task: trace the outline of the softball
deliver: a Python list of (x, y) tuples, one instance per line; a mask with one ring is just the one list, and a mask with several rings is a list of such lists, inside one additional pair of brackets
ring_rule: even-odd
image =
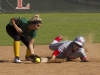
[(41, 62), (40, 58), (36, 58), (35, 61), (39, 63), (40, 62)]

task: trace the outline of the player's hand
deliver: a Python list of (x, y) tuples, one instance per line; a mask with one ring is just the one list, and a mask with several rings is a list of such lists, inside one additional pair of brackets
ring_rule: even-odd
[(81, 62), (90, 62), (87, 60), (81, 60)]
[(19, 34), (23, 33), (22, 29), (18, 27), (17, 26), (16, 30)]

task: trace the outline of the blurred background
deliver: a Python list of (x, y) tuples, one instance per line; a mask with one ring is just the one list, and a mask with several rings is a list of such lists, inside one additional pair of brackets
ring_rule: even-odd
[[(0, 12), (3, 13), (9, 13), (16, 12), (14, 13), (23, 12), (25, 13), (30, 12), (100, 12), (100, 0), (0, 0)], [(26, 7), (29, 6), (29, 9), (26, 9), (22, 7)], [(17, 7), (21, 8), (20, 9), (20, 10), (16, 8)], [(26, 10), (23, 10), (24, 9)]]
[(11, 17), (19, 17), (28, 19), (28, 20), (34, 16), (34, 14), (38, 13), (42, 19), (43, 20), (43, 24), (39, 30), (37, 32), (37, 36), (35, 42), (35, 44), (45, 45), (50, 44), (55, 37), (59, 35), (60, 35), (64, 36), (64, 40), (74, 40), (75, 37), (80, 35), (85, 37), (86, 39), (86, 41), (92, 40), (93, 43), (100, 43), (100, 1), (98, 0), (0, 0), (0, 35), (0, 44), (1, 46), (6, 45), (13, 45), (13, 39), (11, 37), (10, 38), (6, 32), (6, 26), (9, 22)]

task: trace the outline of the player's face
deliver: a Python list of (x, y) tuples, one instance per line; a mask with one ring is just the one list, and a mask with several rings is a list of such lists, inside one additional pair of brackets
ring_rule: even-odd
[(78, 43), (73, 42), (73, 51), (75, 52), (79, 50), (79, 49), (83, 47), (77, 44)]
[(38, 30), (40, 28), (41, 24), (39, 23), (37, 24), (35, 24), (33, 28), (34, 30)]
[(41, 24), (39, 23), (37, 24), (33, 24), (29, 25), (28, 30), (38, 30), (40, 28)]

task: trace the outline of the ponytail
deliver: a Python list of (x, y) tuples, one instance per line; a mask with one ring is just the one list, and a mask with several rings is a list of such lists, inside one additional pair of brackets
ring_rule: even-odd
[(36, 24), (41, 23), (42, 25), (42, 20), (39, 15), (40, 14), (35, 14), (34, 17), (32, 17), (29, 21), (30, 24)]

